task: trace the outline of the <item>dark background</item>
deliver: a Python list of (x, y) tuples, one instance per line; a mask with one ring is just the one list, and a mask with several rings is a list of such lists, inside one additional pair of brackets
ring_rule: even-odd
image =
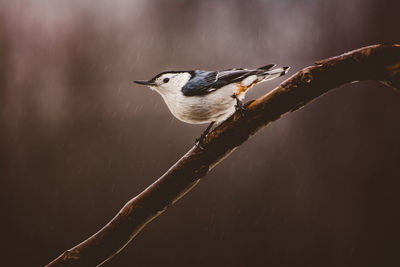
[[(397, 42), (400, 36), (399, 1), (363, 0), (298, 1), (45, 1), (0, 1), (0, 128), (1, 266), (41, 266), (94, 233), (110, 220), (123, 205), (161, 175), (190, 148), (205, 126), (184, 124), (173, 117), (158, 94), (130, 82), (135, 79), (146, 79), (163, 70), (178, 69), (224, 69), (234, 67), (257, 67), (272, 63), (292, 66), (288, 76), (318, 60), (371, 44)], [(346, 85), (325, 95), (303, 108), (276, 121), (247, 142), (213, 170), (196, 188), (170, 209), (146, 227), (123, 251), (103, 266), (399, 266), (400, 140), (400, 95), (390, 88), (373, 81)], [(282, 78), (254, 87), (246, 99), (261, 96), (281, 82)]]

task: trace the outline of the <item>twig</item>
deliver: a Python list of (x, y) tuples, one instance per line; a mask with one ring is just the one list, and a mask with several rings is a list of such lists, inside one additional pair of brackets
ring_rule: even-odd
[(271, 92), (259, 98), (248, 106), (245, 117), (235, 114), (211, 132), (206, 138), (203, 145), (204, 150), (193, 147), (161, 177), (141, 193), (126, 204), (111, 221), (95, 234), (73, 248), (65, 252), (46, 266), (94, 266), (103, 263), (118, 253), (152, 220), (162, 213), (191, 189), (215, 166), (232, 152), (236, 148), (259, 130), (288, 112), (295, 111), (324, 93), (339, 86), (353, 81), (370, 80), (380, 81), (398, 90), (400, 89), (400, 44), (393, 45), (374, 45), (349, 52), (342, 55), (316, 62), (317, 66), (310, 66), (298, 72)]

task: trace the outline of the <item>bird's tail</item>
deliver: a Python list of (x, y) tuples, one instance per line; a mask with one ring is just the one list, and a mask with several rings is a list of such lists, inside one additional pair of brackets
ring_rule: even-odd
[(289, 68), (290, 67), (281, 67), (283, 68), (278, 68), (266, 71), (263, 72), (258, 75), (263, 76), (265, 77), (261, 80), (263, 81), (267, 81), (284, 75), (288, 72)]

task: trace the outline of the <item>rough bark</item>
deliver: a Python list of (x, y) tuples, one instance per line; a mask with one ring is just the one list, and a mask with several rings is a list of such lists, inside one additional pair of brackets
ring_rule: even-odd
[(66, 251), (46, 266), (93, 266), (98, 265), (106, 261), (123, 249), (148, 223), (162, 213), (175, 202), (194, 187), (210, 170), (240, 145), (259, 130), (288, 112), (295, 111), (311, 101), (332, 89), (353, 81), (372, 80), (380, 81), (398, 90), (400, 89), (400, 44), (392, 45), (377, 45), (366, 47), (337, 56), (316, 62), (316, 65), (302, 69), (269, 93), (257, 99), (248, 106), (245, 117), (235, 114), (212, 131), (206, 138), (203, 146), (204, 150), (194, 147), (190, 150), (163, 175), (146, 189), (127, 203), (109, 223), (92, 236), (76, 246)]

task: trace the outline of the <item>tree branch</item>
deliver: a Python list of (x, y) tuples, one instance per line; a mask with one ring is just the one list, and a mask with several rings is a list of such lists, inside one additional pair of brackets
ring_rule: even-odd
[(152, 220), (162, 213), (196, 185), (201, 177), (205, 176), (210, 170), (226, 157), (237, 147), (263, 127), (287, 113), (298, 109), (319, 96), (339, 86), (353, 81), (370, 80), (380, 81), (398, 90), (400, 89), (400, 44), (393, 45), (375, 45), (356, 50), (334, 57), (316, 62), (316, 66), (310, 66), (298, 72), (269, 93), (259, 98), (248, 106), (245, 118), (236, 113), (212, 131), (206, 138), (203, 145), (204, 150), (193, 147), (161, 177), (141, 193), (126, 204), (111, 221), (95, 234), (73, 248), (65, 252), (46, 266), (94, 266), (105, 262), (120, 251)]

